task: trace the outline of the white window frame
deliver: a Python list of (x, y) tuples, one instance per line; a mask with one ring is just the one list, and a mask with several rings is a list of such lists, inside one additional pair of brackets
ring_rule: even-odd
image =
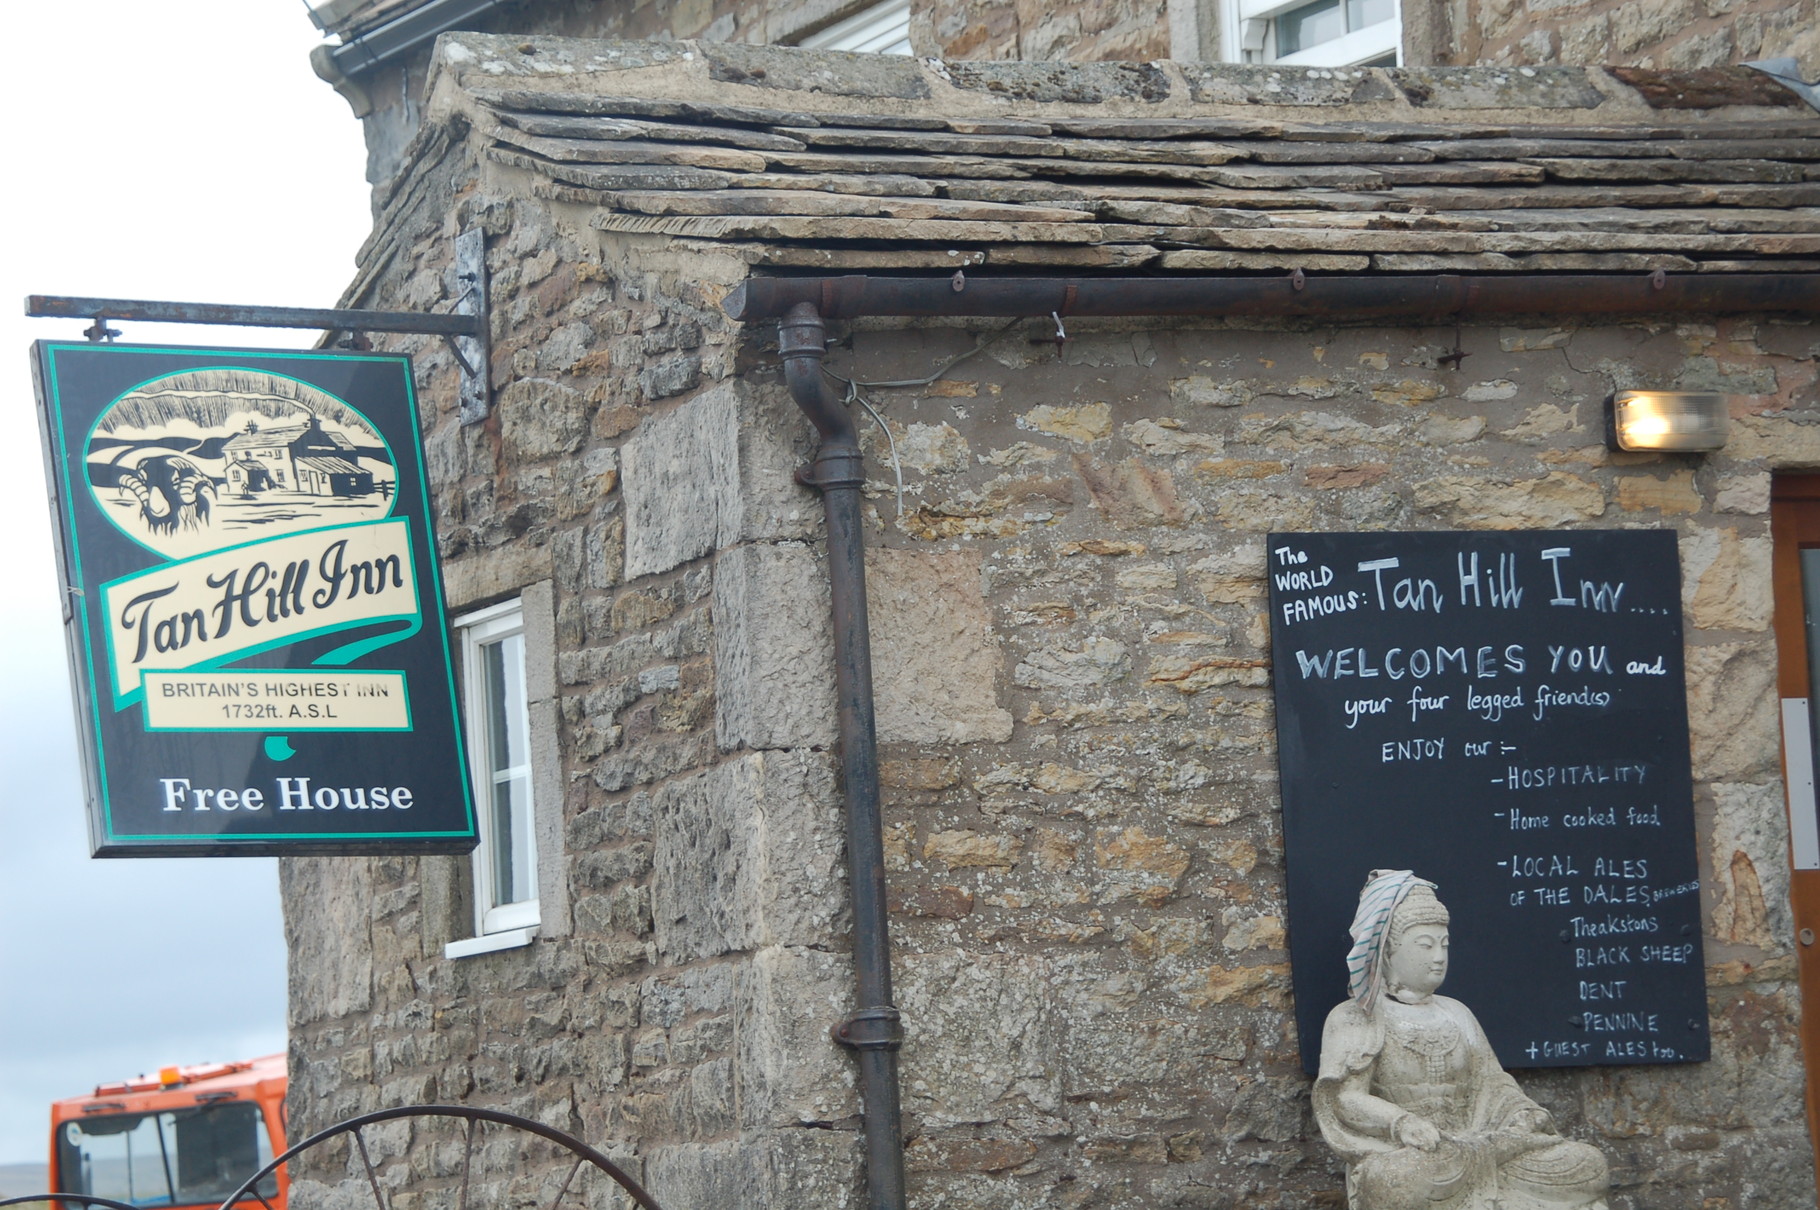
[[(530, 898), (507, 904), (493, 903), (492, 857), (496, 843), (493, 833), (493, 772), (489, 767), (491, 710), (478, 697), (486, 685), (484, 648), (514, 635), (526, 635), (523, 600), (516, 599), (460, 616), (452, 623), (460, 639), (467, 746), (480, 841), (472, 856), (475, 937), (448, 943), (444, 956), (456, 958), (529, 944), (537, 935), (541, 920), (536, 842), (537, 824), (528, 684), (520, 686), (517, 725), (522, 729), (525, 766), (510, 771), (522, 775), (527, 792), (518, 810), (523, 812), (522, 841), (531, 847), (529, 867)], [(529, 646), (526, 642), (520, 672), (528, 680)]]
[(801, 39), (797, 44), (804, 48), (868, 53), (909, 55), (913, 53), (909, 39), (910, 0), (884, 0)]
[(1402, 33), (1401, 0), (1395, 4), (1392, 17), (1286, 56), (1275, 56), (1275, 18), (1304, 5), (1310, 0), (1223, 0), (1222, 46), (1227, 60), (1290, 66), (1321, 67), (1353, 66), (1391, 53), (1400, 66)]

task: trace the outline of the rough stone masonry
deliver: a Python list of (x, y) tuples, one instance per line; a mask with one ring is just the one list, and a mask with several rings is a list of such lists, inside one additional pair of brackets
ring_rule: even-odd
[[(1807, 319), (1572, 321), (1544, 317), (1506, 325), (1072, 321), (1059, 348), (1052, 324), (856, 322), (842, 327), (830, 368), (875, 386), (868, 543), (913, 1206), (927, 1208), (1343, 1206), (1340, 1171), (1313, 1128), (1288, 1003), (1263, 536), (1272, 529), (1671, 527), (1680, 535), (1714, 1059), (1696, 1066), (1524, 1073), (1524, 1088), (1613, 1162), (1615, 1208), (1724, 1210), (1811, 1205), (1774, 683), (1767, 511), (1772, 472), (1820, 466), (1820, 335)], [(851, 994), (818, 502), (790, 479), (812, 440), (780, 384), (773, 326), (734, 324), (717, 304), (766, 257), (901, 269), (946, 249), (852, 234), (836, 239), (600, 221), (628, 213), (586, 190), (631, 191), (497, 141), (476, 89), (616, 98), (702, 68), (616, 46), (445, 39), (432, 115), (386, 205), (350, 302), (432, 310), (455, 298), (453, 234), (484, 228), (492, 277), (494, 411), (482, 425), (457, 424), (453, 362), (430, 342), (398, 341), (415, 352), (452, 609), (525, 594), (549, 620), (540, 732), (559, 754), (558, 894), (533, 945), (451, 962), (441, 948), (472, 930), (463, 858), (289, 859), (282, 865), (292, 977), (292, 1136), (379, 1106), (451, 1100), (520, 1112), (579, 1134), (630, 1166), (666, 1207), (853, 1206), (858, 1195), (857, 1112), (846, 1058), (826, 1036)], [(753, 131), (778, 112), (929, 118), (936, 102), (866, 94), (824, 59), (768, 51), (767, 84), (720, 79), (672, 101)], [(1606, 452), (1600, 404), (1613, 389), (1648, 385), (1749, 395), (1725, 450), (1703, 459)], [(971, 121), (1105, 121), (1101, 134), (1177, 101), (1089, 94), (1110, 76), (1056, 67), (1039, 93), (983, 89)], [(398, 1125), (368, 1134), (379, 1176), (399, 1210), (442, 1203), (460, 1174), (460, 1134)], [(475, 1202), (549, 1204), (568, 1166), (502, 1133), (476, 1146)], [(293, 1172), (298, 1207), (349, 1208), (370, 1198), (359, 1161), (325, 1148)], [(1171, 122), (1372, 118), (1314, 93), (1274, 108), (1206, 93)], [(641, 161), (648, 190), (688, 190), (738, 157), (690, 148), (674, 131)], [(863, 169), (790, 161), (831, 197), (897, 197), (935, 170), (919, 161), (887, 188)], [(1231, 197), (1249, 185), (1169, 184), (1228, 194), (1202, 217), (1152, 210), (1149, 222), (1193, 226), (1269, 215)], [(1737, 216), (1782, 226), (1791, 258), (1815, 228), (1800, 198)], [(1634, 102), (1597, 81), (1585, 122), (1608, 126)], [(1549, 113), (1479, 108), (1460, 120), (1513, 126)], [(950, 239), (967, 255), (1000, 255), (977, 231)], [(1042, 257), (1033, 236), (1004, 239), (1007, 256)], [(593, 1208), (620, 1204), (604, 1185), (572, 1193)], [(1785, 113), (1731, 112), (1713, 120), (1796, 122)], [(568, 148), (574, 163), (628, 153)], [(1494, 95), (1492, 75), (1452, 81)]]

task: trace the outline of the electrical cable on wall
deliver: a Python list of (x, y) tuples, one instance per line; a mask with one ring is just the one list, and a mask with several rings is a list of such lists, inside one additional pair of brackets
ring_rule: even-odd
[(867, 381), (846, 377), (824, 367), (823, 372), (846, 387), (845, 403), (858, 402), (884, 434), (895, 481), (896, 505), (895, 521), (901, 523), (904, 510), (904, 492), (901, 465), (893, 435), (883, 417), (862, 392), (862, 388), (891, 389), (926, 387), (946, 376), (954, 367), (983, 351), (1023, 321), (1021, 316), (977, 339), (974, 347), (943, 361), (929, 376), (913, 379)]

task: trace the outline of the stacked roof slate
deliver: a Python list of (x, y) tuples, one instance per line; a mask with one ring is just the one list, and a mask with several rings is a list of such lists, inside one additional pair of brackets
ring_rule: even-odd
[(589, 221), (603, 232), (652, 233), (731, 246), (757, 266), (862, 270), (998, 266), (1151, 271), (1603, 272), (1820, 271), (1820, 115), (1768, 78), (1743, 67), (1677, 72), (1590, 68), (1304, 69), (1177, 63), (955, 63), (729, 44), (589, 41), (459, 34), (440, 43), (432, 110), (462, 116), (490, 162), (529, 174), (536, 195), (595, 208)]

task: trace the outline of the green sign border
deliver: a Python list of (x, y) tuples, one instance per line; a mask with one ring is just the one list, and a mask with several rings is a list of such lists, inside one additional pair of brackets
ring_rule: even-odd
[[(454, 726), (455, 751), (467, 828), (450, 830), (287, 833), (252, 832), (204, 837), (116, 832), (102, 744), (100, 703), (95, 676), (94, 640), (87, 601), (68, 606), (80, 626), (82, 663), (96, 751), (82, 754), (98, 777), (99, 811), (90, 813), (100, 832), (91, 838), (95, 856), (224, 856), (321, 855), (330, 848), (324, 842), (356, 842), (339, 848), (350, 855), (379, 855), (385, 852), (465, 852), (478, 842), (477, 822), (464, 744), (461, 703), (455, 682), (446, 607), (441, 593), (442, 573), (435, 541), (420, 430), (413, 426), (408, 442), (423, 493), (423, 523), (431, 538), (423, 555), (433, 584), (444, 675)], [(68, 545), (65, 570), (80, 574), (82, 563), (61, 386), (55, 356), (63, 351), (222, 357), (227, 365), (190, 367), (185, 373), (209, 368), (248, 369), (234, 359), (387, 363), (400, 367), (407, 408), (415, 418), (418, 405), (411, 362), (407, 355), (319, 353), (293, 350), (229, 349), (164, 345), (97, 344), (71, 341), (38, 341), (35, 362), (44, 375), (40, 398), (48, 414), (45, 432), (53, 465), (46, 469), (60, 474), (62, 498), (57, 511), (58, 528)], [(464, 840), (466, 846), (428, 848), (414, 842)], [(372, 426), (396, 457), (395, 445), (376, 425)], [(418, 584), (418, 617), (424, 612), (423, 586)], [(109, 846), (132, 846), (127, 852), (105, 852)], [(242, 854), (228, 851), (253, 847), (261, 851)], [(155, 850), (179, 848), (184, 852), (159, 853)]]

